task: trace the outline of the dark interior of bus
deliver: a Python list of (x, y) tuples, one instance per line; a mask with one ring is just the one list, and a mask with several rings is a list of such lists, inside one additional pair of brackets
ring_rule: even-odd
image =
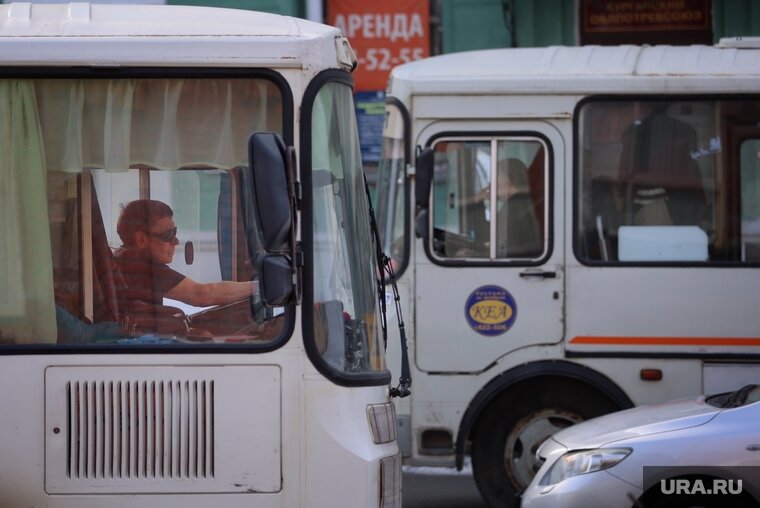
[[(82, 322), (85, 326), (105, 323), (118, 324), (119, 333), (111, 332), (102, 337), (88, 335), (93, 342), (142, 343), (167, 343), (173, 341), (196, 343), (231, 343), (273, 341), (282, 331), (282, 315), (275, 317), (256, 295), (236, 303), (213, 306), (189, 315), (181, 309), (170, 305), (157, 305), (124, 297), (125, 280), (114, 258), (115, 244), (109, 243), (97, 191), (89, 171), (77, 174), (49, 174), (49, 184), (59, 190), (50, 193), (50, 206), (63, 212), (56, 220), (51, 220), (51, 233), (53, 260), (54, 290), (56, 306)], [(254, 273), (242, 221), (239, 199), (233, 190), (237, 186), (240, 170), (235, 168), (224, 175), (217, 201), (217, 243), (220, 268), (223, 278), (230, 280), (253, 280)], [(185, 259), (192, 264), (193, 246), (189, 240), (184, 246)], [(62, 202), (54, 202), (56, 194), (66, 194)], [(67, 342), (60, 332), (58, 342)], [(146, 167), (136, 172), (150, 172)]]

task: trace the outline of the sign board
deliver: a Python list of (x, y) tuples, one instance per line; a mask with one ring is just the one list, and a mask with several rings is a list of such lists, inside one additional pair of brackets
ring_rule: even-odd
[(711, 0), (581, 0), (581, 44), (712, 44)]
[(376, 91), (385, 90), (390, 70), (396, 65), (430, 56), (429, 9), (429, 0), (385, 0), (378, 2), (369, 2), (365, 0), (327, 0), (327, 23), (339, 28), (349, 40), (356, 54), (358, 61), (358, 68), (353, 74), (356, 91)]
[(384, 119), (385, 94), (382, 90), (372, 92), (359, 92), (355, 94), (355, 106), (362, 158), (363, 163), (376, 163), (380, 160), (382, 135), (383, 131)]

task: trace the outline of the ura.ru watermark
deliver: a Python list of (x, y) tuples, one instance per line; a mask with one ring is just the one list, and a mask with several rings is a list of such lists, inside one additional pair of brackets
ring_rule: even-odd
[(760, 466), (675, 466), (671, 467), (657, 466), (645, 466), (643, 473), (643, 489), (645, 493), (637, 506), (688, 506), (730, 508), (757, 508), (760, 504)]
[(660, 479), (660, 493), (667, 495), (740, 495), (743, 491), (742, 479), (723, 479), (719, 478), (705, 479), (671, 478), (671, 479)]

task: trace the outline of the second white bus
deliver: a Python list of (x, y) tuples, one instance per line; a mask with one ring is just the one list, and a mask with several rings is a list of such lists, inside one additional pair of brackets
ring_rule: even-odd
[(760, 52), (755, 41), (725, 41), (715, 47), (562, 47), (491, 50), (444, 55), (395, 67), (390, 77), (376, 208), (386, 252), (393, 258), (410, 331), (414, 386), (411, 398), (398, 401), (399, 441), (407, 463), (461, 466), (469, 454), (480, 491), (491, 506), (510, 506), (533, 475), (535, 448), (554, 431), (584, 419), (622, 408), (706, 392), (726, 391), (760, 379), (760, 135)]

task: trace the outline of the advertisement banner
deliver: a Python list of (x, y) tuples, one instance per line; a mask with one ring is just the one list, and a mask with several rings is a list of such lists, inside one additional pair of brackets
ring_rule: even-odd
[(377, 163), (380, 159), (381, 145), (384, 120), (384, 101), (385, 93), (381, 91), (375, 91), (373, 92), (359, 92), (355, 94), (355, 106), (362, 158), (364, 163)]
[(581, 0), (581, 44), (712, 44), (712, 35), (711, 0)]
[(356, 91), (378, 91), (385, 90), (389, 73), (393, 66), (430, 56), (429, 15), (429, 0), (384, 0), (380, 2), (369, 2), (365, 0), (327, 0), (327, 23), (339, 28), (349, 40), (356, 54), (358, 61), (358, 68), (353, 74)]

